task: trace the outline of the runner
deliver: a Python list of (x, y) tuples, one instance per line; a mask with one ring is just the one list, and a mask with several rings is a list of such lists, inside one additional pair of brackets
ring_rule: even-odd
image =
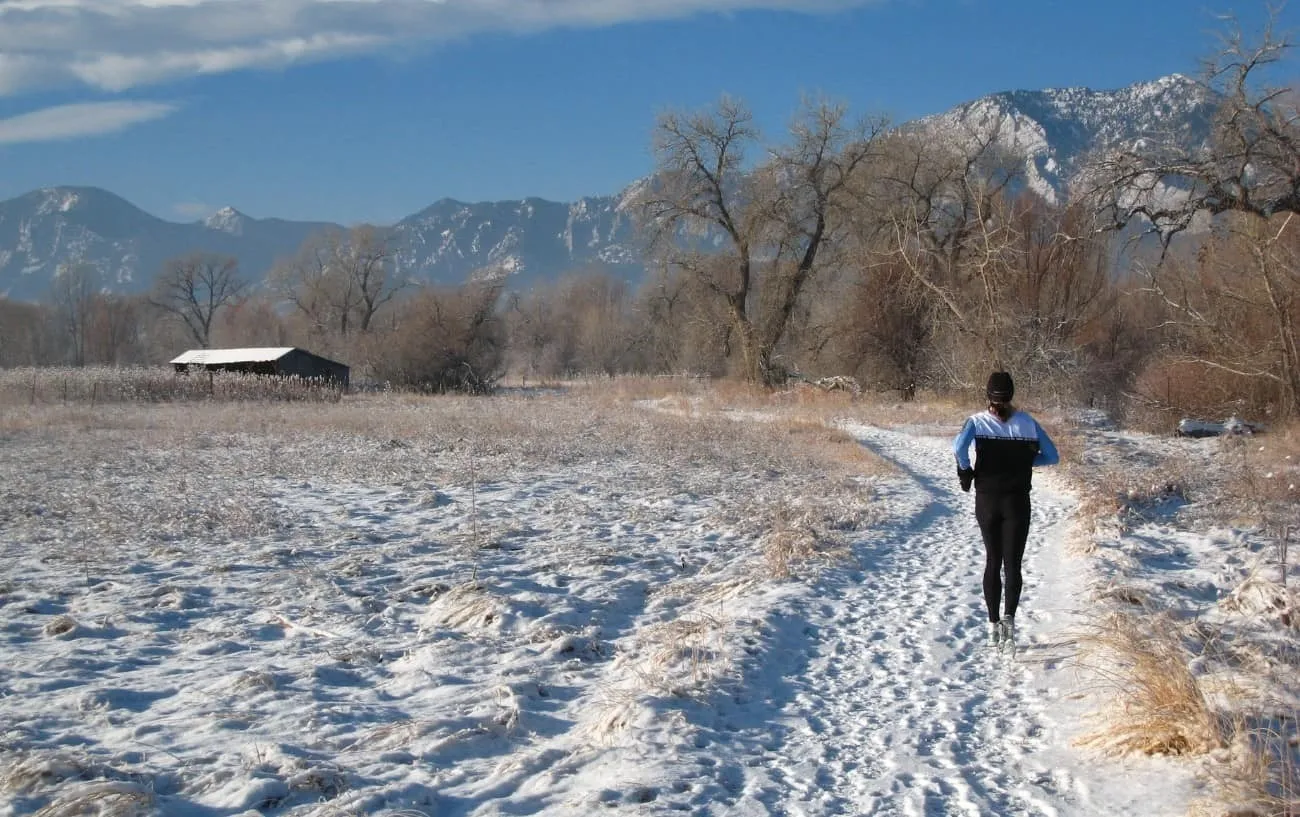
[[(997, 371), (990, 375), (986, 390), (988, 409), (968, 418), (953, 444), (962, 491), (976, 488), (975, 513), (986, 551), (983, 591), (988, 613), (988, 635), (990, 645), (1015, 650), (1015, 619), (1022, 587), (1021, 565), (1030, 525), (1032, 467), (1058, 464), (1059, 455), (1052, 440), (1033, 417), (1013, 406), (1014, 383), (1010, 373)], [(1002, 573), (1005, 569), (1005, 606), (1000, 614), (999, 607), (1003, 594)], [(974, 444), (975, 459), (973, 468), (969, 449)]]

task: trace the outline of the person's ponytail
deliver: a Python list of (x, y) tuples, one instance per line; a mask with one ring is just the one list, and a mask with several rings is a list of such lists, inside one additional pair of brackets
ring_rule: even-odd
[(1010, 403), (996, 402), (990, 402), (989, 410), (1003, 422), (1008, 422), (1015, 412), (1014, 406)]

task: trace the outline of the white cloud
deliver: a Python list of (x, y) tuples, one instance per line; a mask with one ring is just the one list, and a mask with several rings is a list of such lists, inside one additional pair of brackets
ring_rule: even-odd
[(206, 203), (195, 201), (188, 201), (174, 204), (172, 208), (177, 215), (189, 220), (201, 220), (215, 213), (220, 208)]
[(700, 13), (764, 9), (817, 12), (864, 5), (884, 0), (6, 0), (0, 3), (0, 96), (52, 85), (79, 84), (114, 92), (181, 77), (325, 60), (358, 53), (381, 53), (387, 48), (423, 42), (438, 43), (488, 31), (532, 32), (564, 27), (599, 27), (631, 22), (678, 18)]
[(66, 139), (106, 134), (120, 131), (137, 124), (162, 118), (174, 112), (177, 106), (158, 102), (122, 100), (114, 101), (61, 105), (18, 115), (0, 121), (0, 145)]

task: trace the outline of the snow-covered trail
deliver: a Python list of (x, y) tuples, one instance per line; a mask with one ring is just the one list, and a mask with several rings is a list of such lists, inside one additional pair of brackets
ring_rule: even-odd
[(751, 685), (752, 698), (720, 716), (736, 732), (728, 742), (734, 748), (748, 747), (749, 757), (730, 759), (730, 804), (715, 813), (813, 815), (1048, 815), (1122, 813), (1122, 803), (1101, 803), (1061, 762), (1051, 743), (1062, 741), (1061, 728), (1045, 710), (1054, 703), (1042, 676), (1060, 662), (1059, 627), (1070, 603), (1068, 588), (1052, 588), (1061, 573), (1064, 524), (1073, 500), (1037, 486), (1020, 623), (1022, 649), (1013, 661), (984, 645), (985, 616), (980, 591), (983, 551), (973, 516), (973, 497), (959, 490), (946, 440), (863, 426), (847, 428), (863, 444), (893, 463), (901, 473), (883, 485), (880, 500), (896, 512), (897, 525), (887, 525), (855, 547), (856, 566), (828, 571), (809, 595), (794, 603), (775, 620), (788, 622), (766, 659), (783, 665), (756, 670), (772, 680), (767, 691)]
[[(817, 652), (810, 656), (795, 703), (785, 714), (790, 730), (785, 753), (793, 769), (820, 766), (826, 785), (810, 789), (791, 814), (1052, 814), (1081, 794), (1031, 758), (1043, 742), (1043, 703), (1019, 666), (984, 646), (985, 616), (979, 592), (983, 553), (968, 494), (959, 491), (946, 441), (855, 426), (853, 436), (898, 467), (902, 475), (892, 502), (910, 522), (860, 546), (861, 571), (829, 576), (820, 605), (809, 612), (820, 634)], [(1022, 640), (1035, 634), (1033, 606), (1042, 582), (1036, 559), (1069, 509), (1062, 498), (1038, 490), (1035, 500), (1024, 611), (1021, 615)]]

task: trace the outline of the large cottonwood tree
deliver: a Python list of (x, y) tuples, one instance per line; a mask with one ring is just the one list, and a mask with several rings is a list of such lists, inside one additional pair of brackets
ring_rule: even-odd
[[(871, 159), (886, 124), (879, 118), (851, 125), (842, 106), (821, 102), (806, 104), (791, 126), (789, 142), (774, 146), (763, 145), (751, 113), (741, 102), (725, 98), (711, 109), (690, 113), (669, 112), (660, 118), (655, 134), (656, 172), (639, 194), (637, 212), (653, 248), (672, 267), (692, 278), (723, 305), (730, 337), (740, 351), (742, 376), (751, 383), (770, 384), (781, 379), (782, 370), (773, 359), (805, 287), (823, 268), (826, 251), (840, 236), (849, 180)], [(747, 154), (759, 148), (766, 154), (753, 168), (747, 163)]]

